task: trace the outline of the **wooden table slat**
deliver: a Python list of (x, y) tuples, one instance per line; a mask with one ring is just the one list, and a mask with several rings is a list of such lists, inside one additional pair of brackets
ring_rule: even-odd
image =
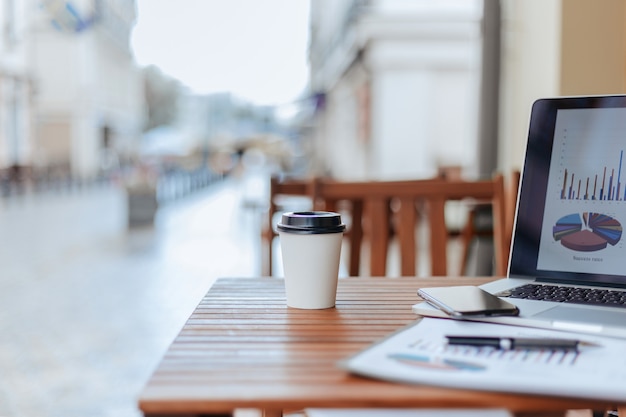
[(618, 405), (600, 401), (442, 388), (420, 385), (398, 384), (358, 377), (348, 373), (339, 366), (341, 361), (418, 319), (411, 311), (411, 306), (420, 301), (415, 292), (421, 287), (445, 285), (478, 285), (492, 278), (340, 278), (336, 307), (323, 310), (301, 310), (285, 306), (284, 281), (276, 278), (220, 278), (201, 301), (168, 350), (139, 397), (139, 407), (146, 414), (204, 414), (229, 412), (239, 408), (257, 408), (269, 410), (298, 409), (309, 407), (353, 407), (506, 408), (515, 412), (556, 411), (571, 409), (609, 409)]

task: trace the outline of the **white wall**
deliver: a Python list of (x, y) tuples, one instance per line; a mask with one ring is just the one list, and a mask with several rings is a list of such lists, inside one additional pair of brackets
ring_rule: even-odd
[[(370, 3), (355, 23), (338, 32), (337, 19), (331, 21), (319, 20), (321, 2), (313, 3), (313, 17), (312, 88), (327, 92), (327, 108), (319, 115), (316, 138), (319, 142), (317, 153), (333, 176), (343, 179), (399, 179), (431, 177), (436, 174), (438, 163), (464, 166), (469, 173), (475, 172), (479, 92), (481, 2), (463, 0), (429, 1), (377, 0)], [(324, 41), (337, 40), (335, 49), (324, 49)], [(363, 100), (360, 95), (364, 90), (369, 92), (369, 102)], [(339, 149), (341, 159), (332, 153)], [(343, 12), (335, 5), (335, 12)], [(364, 132), (364, 120), (368, 125)], [(344, 5), (350, 2), (336, 2)]]
[(435, 175), (439, 164), (461, 165), (470, 176), (476, 171), (477, 125), (479, 94), (478, 88), (480, 57), (479, 13), (473, 12), (461, 13), (457, 10), (454, 18), (445, 15), (426, 22), (419, 21), (412, 24), (415, 28), (411, 36), (398, 39), (379, 38), (370, 41), (366, 55), (366, 61), (372, 77), (372, 119), (371, 178), (402, 179), (431, 177)]
[(321, 145), (316, 147), (315, 152), (323, 167), (322, 172), (330, 170), (335, 177), (347, 180), (354, 180), (362, 178), (367, 175), (368, 166), (367, 161), (367, 150), (368, 144), (360, 140), (357, 127), (359, 122), (360, 113), (356, 90), (359, 84), (354, 79), (354, 74), (350, 80), (339, 84), (328, 94), (326, 104), (326, 113), (328, 117), (324, 118), (324, 125), (319, 127), (320, 132), (317, 143)]
[(499, 163), (501, 172), (509, 172), (522, 166), (526, 143), (531, 105), (537, 98), (559, 96), (561, 31), (561, 0), (502, 0), (502, 44), (501, 107), (499, 137)]
[(432, 157), (438, 145), (431, 139), (436, 133), (432, 118), (433, 108), (428, 99), (435, 91), (431, 74), (427, 72), (389, 70), (377, 72), (372, 82), (372, 124), (371, 169), (368, 176), (373, 179), (403, 179), (433, 176), (437, 171)]
[(438, 165), (459, 165), (466, 168), (466, 174), (474, 174), (477, 157), (476, 153), (477, 129), (477, 110), (478, 94), (475, 88), (476, 74), (468, 69), (446, 70), (425, 69), (420, 71), (412, 70), (389, 70), (377, 72), (372, 83), (373, 108), (372, 129), (372, 154), (377, 156), (370, 176), (377, 178), (387, 178), (392, 179), (430, 177), (436, 174)]

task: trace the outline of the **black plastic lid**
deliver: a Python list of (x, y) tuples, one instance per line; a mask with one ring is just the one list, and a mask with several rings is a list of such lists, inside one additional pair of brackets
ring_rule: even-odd
[(277, 230), (290, 233), (307, 234), (342, 233), (345, 229), (345, 224), (342, 223), (340, 214), (332, 212), (320, 211), (306, 211), (304, 212), (292, 212), (284, 213), (280, 223), (277, 224)]

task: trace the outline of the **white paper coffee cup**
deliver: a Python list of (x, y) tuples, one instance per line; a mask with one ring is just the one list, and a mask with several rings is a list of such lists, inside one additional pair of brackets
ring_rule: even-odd
[(279, 233), (285, 279), (285, 286), (287, 305), (291, 307), (305, 309), (323, 309), (335, 306), (342, 239), (345, 228), (338, 213), (318, 211), (284, 213), (277, 227)]

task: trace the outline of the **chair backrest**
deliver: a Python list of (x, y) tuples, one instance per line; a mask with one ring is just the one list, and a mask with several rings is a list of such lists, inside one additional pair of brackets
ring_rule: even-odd
[(517, 201), (519, 190), (521, 174), (519, 170), (513, 171), (505, 188), (504, 203), (504, 216), (503, 243), (507, 258), (505, 258), (507, 262), (510, 254), (510, 249), (512, 241), (513, 228), (515, 220)]
[(504, 181), (502, 175), (496, 175), (492, 180), (471, 181), (436, 179), (400, 181), (345, 182), (321, 179), (313, 180), (312, 197), (316, 208), (335, 209), (339, 202), (347, 201), (352, 208), (350, 275), (359, 275), (358, 265), (351, 265), (359, 255), (364, 235), (369, 243), (370, 276), (386, 276), (387, 259), (392, 235), (398, 240), (400, 256), (400, 273), (404, 276), (416, 276), (416, 258), (417, 254), (416, 231), (419, 219), (417, 207), (424, 206), (430, 231), (429, 247), (432, 276), (447, 276), (447, 250), (449, 235), (446, 224), (445, 211), (446, 201), (471, 199), (482, 202), (490, 201), (493, 206), (493, 219), (495, 266), (495, 274), (501, 275), (505, 274), (508, 254), (505, 250), (504, 223)]
[(278, 214), (291, 208), (286, 200), (290, 197), (301, 197), (304, 199), (310, 199), (312, 179), (303, 178), (286, 178), (273, 175), (270, 179), (268, 208), (262, 226), (261, 235), (262, 239), (261, 258), (261, 262), (262, 274), (271, 276), (273, 271), (273, 242), (277, 234), (274, 227), (277, 221)]

